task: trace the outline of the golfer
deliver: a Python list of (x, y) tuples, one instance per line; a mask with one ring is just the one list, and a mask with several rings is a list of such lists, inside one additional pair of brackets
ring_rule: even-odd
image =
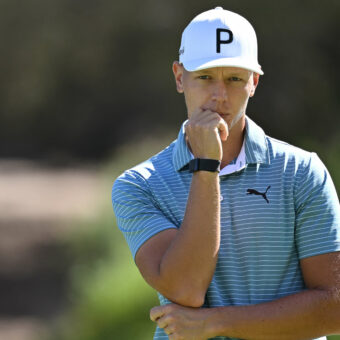
[(325, 335), (340, 333), (340, 224), (339, 201), (329, 173), (317, 155), (269, 137), (246, 113), (248, 101), (254, 95), (263, 71), (257, 60), (257, 41), (254, 29), (246, 19), (235, 13), (217, 7), (200, 14), (192, 20), (183, 32), (178, 61), (173, 62), (173, 70), (177, 91), (184, 94), (188, 120), (181, 126), (177, 139), (167, 148), (143, 163), (123, 173), (113, 184), (112, 201), (118, 225), (125, 237), (137, 265), (146, 282), (159, 293), (160, 305), (151, 309), (150, 317), (158, 325), (153, 339), (272, 339), (325, 339)]

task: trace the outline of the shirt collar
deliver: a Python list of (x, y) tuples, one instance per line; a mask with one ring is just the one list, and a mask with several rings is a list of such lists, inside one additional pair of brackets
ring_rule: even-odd
[[(268, 147), (265, 134), (263, 130), (254, 122), (250, 118), (246, 116), (246, 129), (244, 146), (245, 154), (245, 160), (246, 164), (259, 163), (270, 164), (270, 159)], [(178, 171), (184, 168), (189, 162), (192, 158), (191, 153), (187, 145), (185, 137), (185, 125), (187, 121), (185, 121), (182, 125), (180, 130), (174, 147), (173, 154), (173, 160), (174, 168)]]
[(187, 121), (185, 121), (182, 125), (180, 130), (178, 136), (177, 140), (176, 140), (173, 152), (173, 160), (174, 168), (178, 171), (179, 171), (188, 164), (191, 159), (191, 154), (186, 142), (185, 135), (185, 125)]
[(219, 173), (219, 176), (230, 175), (228, 174), (234, 173), (240, 171), (244, 169), (246, 165), (245, 148), (245, 143), (243, 140), (243, 144), (239, 154), (236, 159), (221, 169)]
[(246, 124), (245, 143), (246, 163), (249, 164), (259, 163), (262, 164), (270, 164), (270, 155), (267, 142), (267, 139), (265, 134), (261, 127), (259, 127), (256, 123), (246, 116)]

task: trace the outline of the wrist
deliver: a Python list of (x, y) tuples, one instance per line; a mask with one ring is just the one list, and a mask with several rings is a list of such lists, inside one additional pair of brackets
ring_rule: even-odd
[(196, 158), (193, 158), (189, 163), (189, 171), (192, 173), (199, 171), (217, 172), (217, 174), (220, 170), (220, 167), (221, 161), (216, 159)]
[(206, 308), (206, 317), (204, 325), (204, 329), (205, 337), (209, 338), (213, 338), (219, 336), (221, 333), (219, 327), (219, 316), (220, 312), (219, 307), (214, 307), (216, 308)]
[(218, 172), (202, 171), (197, 171), (192, 174), (194, 179), (195, 178), (197, 179), (201, 182), (205, 182), (210, 183), (209, 186), (212, 183), (218, 183), (219, 175), (219, 173)]

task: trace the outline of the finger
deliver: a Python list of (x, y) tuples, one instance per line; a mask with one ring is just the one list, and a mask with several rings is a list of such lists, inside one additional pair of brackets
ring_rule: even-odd
[(163, 316), (161, 317), (156, 319), (156, 322), (158, 326), (159, 327), (164, 329), (164, 328), (168, 327), (169, 322), (168, 321), (166, 317), (167, 316)]
[(200, 127), (207, 126), (212, 127), (217, 126), (218, 122), (222, 119), (218, 113), (211, 111), (206, 111), (201, 113), (201, 115), (194, 118), (195, 119), (190, 118), (190, 119), (185, 126), (186, 131), (191, 128), (194, 127)]
[(222, 119), (219, 122), (217, 127), (219, 131), (220, 137), (222, 141), (226, 141), (228, 137), (229, 133), (229, 131), (227, 123)]
[(203, 108), (201, 108), (203, 107), (195, 109), (192, 113), (191, 112), (190, 119), (188, 119), (192, 121), (201, 120), (202, 117), (208, 116), (208, 117), (212, 115), (217, 116), (219, 116), (218, 113), (212, 110)]
[(188, 112), (188, 117), (189, 115), (190, 119), (194, 119), (203, 112), (202, 108), (196, 108), (196, 109), (190, 112)]
[(150, 319), (155, 322), (157, 322), (155, 321), (164, 315), (163, 307), (161, 306), (155, 306), (157, 307), (153, 307), (150, 311)]
[(221, 119), (220, 115), (216, 112), (208, 110), (205, 110), (200, 117), (199, 122), (209, 122)]
[(222, 141), (226, 141), (229, 134), (229, 130), (228, 125), (223, 118), (221, 118), (216, 112), (215, 114), (208, 117), (206, 117), (199, 122), (203, 125), (209, 126), (213, 128), (216, 128)]
[(164, 332), (168, 335), (174, 334), (173, 333), (173, 332), (170, 326), (167, 326), (163, 328)]

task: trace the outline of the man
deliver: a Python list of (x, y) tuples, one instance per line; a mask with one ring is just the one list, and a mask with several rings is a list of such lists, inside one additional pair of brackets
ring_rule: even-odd
[(150, 318), (158, 324), (154, 339), (205, 339), (217, 337), (247, 339), (313, 339), (340, 332), (340, 228), (339, 203), (333, 183), (326, 169), (317, 156), (266, 136), (261, 128), (245, 115), (248, 99), (254, 95), (262, 70), (257, 61), (257, 44), (255, 32), (249, 22), (241, 16), (219, 7), (197, 15), (183, 32), (179, 62), (174, 62), (173, 69), (178, 93), (184, 93), (188, 116), (179, 133), (178, 139), (167, 148), (147, 161), (127, 171), (117, 179), (113, 187), (112, 200), (119, 228), (124, 233), (138, 267), (145, 280), (159, 292), (161, 305), (150, 310)]

